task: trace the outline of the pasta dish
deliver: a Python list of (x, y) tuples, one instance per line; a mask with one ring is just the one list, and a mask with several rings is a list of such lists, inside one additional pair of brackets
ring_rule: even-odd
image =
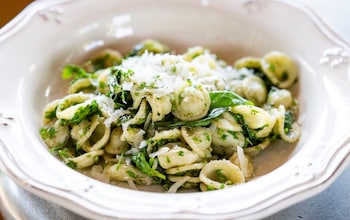
[(74, 169), (88, 173), (95, 178), (108, 183), (117, 182), (127, 182), (131, 188), (137, 189), (139, 185), (159, 185), (169, 192), (176, 192), (182, 189), (196, 189), (202, 191), (222, 189), (249, 181), (254, 175), (253, 159), (274, 141), (279, 139), (289, 143), (296, 143), (300, 136), (300, 128), (296, 121), (298, 110), (298, 103), (289, 88), (298, 80), (298, 71), (296, 63), (287, 54), (277, 51), (270, 52), (261, 57), (243, 57), (231, 65), (222, 60), (209, 50), (201, 46), (190, 47), (182, 54), (176, 53), (163, 43), (153, 40), (145, 40), (136, 45), (130, 53), (122, 55), (117, 50), (107, 49), (80, 65), (66, 65), (62, 71), (62, 78), (71, 80), (67, 95), (61, 98), (48, 103), (43, 111), (43, 125), (39, 133), (51, 152), (63, 160), (65, 164)]

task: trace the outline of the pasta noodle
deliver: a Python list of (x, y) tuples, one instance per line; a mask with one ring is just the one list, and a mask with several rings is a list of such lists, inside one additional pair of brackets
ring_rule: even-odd
[(146, 40), (136, 45), (130, 53), (123, 56), (116, 50), (106, 49), (81, 65), (66, 65), (62, 72), (62, 78), (72, 79), (66, 96), (48, 103), (43, 112), (43, 125), (40, 131), (40, 135), (52, 153), (58, 156), (69, 166), (106, 182), (112, 183), (120, 181), (128, 183), (132, 189), (138, 189), (138, 185), (161, 185), (168, 193), (174, 193), (182, 189), (195, 189), (203, 191), (222, 189), (244, 183), (254, 177), (253, 158), (277, 139), (290, 143), (297, 142), (302, 132), (296, 120), (298, 109), (298, 102), (289, 89), (296, 81), (298, 77), (297, 66), (289, 56), (281, 52), (273, 51), (261, 57), (243, 57), (230, 66), (207, 49), (200, 46), (192, 47), (182, 54), (177, 54), (164, 44), (153, 40)]

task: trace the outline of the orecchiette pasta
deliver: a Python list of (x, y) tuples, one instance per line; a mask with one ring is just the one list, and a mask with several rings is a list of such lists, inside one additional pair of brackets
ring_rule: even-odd
[(137, 185), (160, 184), (166, 192), (173, 193), (181, 189), (214, 190), (229, 187), (244, 183), (254, 177), (254, 159), (277, 138), (289, 143), (297, 142), (301, 134), (301, 129), (296, 121), (298, 102), (289, 89), (297, 80), (298, 75), (296, 65), (292, 59), (284, 53), (275, 51), (259, 57), (244, 57), (236, 61), (234, 65), (229, 65), (207, 49), (201, 46), (189, 48), (184, 54), (177, 54), (166, 45), (154, 40), (145, 40), (138, 44), (127, 54), (123, 56), (118, 51), (110, 49), (105, 50), (80, 65), (67, 65), (62, 72), (63, 79), (72, 79), (66, 96), (48, 103), (43, 110), (43, 126), (40, 130), (41, 137), (52, 153), (62, 159), (67, 165), (99, 180), (111, 183), (126, 182), (132, 189), (137, 189)]
[(74, 166), (78, 169), (89, 167), (95, 163), (98, 159), (98, 156), (100, 156), (105, 152), (102, 150), (95, 150), (83, 154), (79, 156), (72, 158), (66, 158), (64, 159), (68, 161), (68, 163), (72, 163), (76, 164)]
[(222, 189), (228, 186), (233, 185), (240, 184), (245, 182), (245, 178), (243, 173), (239, 167), (228, 160), (214, 160), (212, 161), (211, 161), (203, 167), (199, 175), (200, 180), (210, 189)]
[(266, 111), (261, 108), (255, 106), (247, 105), (239, 105), (231, 108), (231, 112), (241, 115), (242, 115), (243, 118), (248, 127), (254, 129), (258, 129), (268, 125), (271, 123), (271, 119), (270, 115)]
[(247, 77), (243, 79), (244, 95), (247, 99), (252, 101), (257, 105), (261, 105), (265, 103), (267, 96), (267, 91), (266, 86), (264, 82), (260, 77), (256, 76), (247, 76)]
[(239, 59), (235, 61), (234, 66), (237, 69), (246, 68), (257, 69), (261, 69), (261, 62), (260, 58), (256, 57), (247, 56), (249, 57), (244, 57)]
[(244, 149), (244, 152), (249, 156), (253, 156), (251, 157), (258, 155), (260, 151), (264, 150), (264, 149), (270, 145), (270, 139), (268, 138), (264, 138), (262, 142), (254, 146), (247, 148)]
[[(171, 149), (168, 149), (168, 151), (161, 153), (157, 156), (160, 166), (165, 169), (181, 166), (189, 165), (194, 163), (200, 161), (200, 158), (198, 154), (185, 148), (181, 147), (175, 147)], [(162, 148), (159, 150), (162, 151)]]
[(199, 127), (192, 127), (194, 128), (186, 127), (182, 127), (181, 129), (181, 133), (183, 138), (193, 151), (197, 153), (200, 157), (205, 158), (210, 158), (211, 156), (211, 148), (212, 136), (211, 131), (209, 128)]
[(174, 116), (182, 120), (187, 121), (191, 121), (199, 119), (205, 116), (208, 112), (210, 105), (210, 98), (207, 90), (201, 86), (184, 86), (176, 90), (174, 95), (173, 110), (172, 112)]
[(141, 143), (143, 139), (145, 132), (143, 129), (134, 127), (125, 127), (127, 128), (123, 129), (123, 133), (121, 137), (121, 141), (124, 141), (131, 145), (131, 146), (138, 147)]
[(282, 89), (275, 88), (271, 89), (268, 95), (267, 101), (267, 105), (268, 104), (276, 108), (277, 108), (281, 105), (282, 105), (286, 108), (288, 108), (292, 107), (293, 103), (293, 98), (291, 93), (289, 90), (283, 89)]
[(41, 135), (46, 137), (48, 137), (44, 139), (45, 143), (51, 148), (57, 146), (63, 145), (67, 143), (70, 137), (70, 131), (68, 126), (61, 123), (61, 120), (57, 120), (47, 124), (48, 127), (40, 131)]
[(179, 174), (190, 171), (197, 170), (201, 170), (205, 164), (206, 163), (200, 162), (198, 163), (194, 163), (190, 165), (179, 166), (177, 167), (166, 169), (166, 173), (169, 174)]
[(212, 147), (213, 151), (216, 155), (220, 155), (222, 157), (226, 158), (233, 154), (237, 149), (237, 146), (243, 147), (246, 143), (245, 137), (242, 132), (238, 131), (232, 131), (223, 129), (218, 127), (214, 123), (210, 125), (210, 128), (212, 132)]
[(263, 57), (262, 62), (262, 67), (264, 72), (274, 85), (278, 86), (280, 88), (287, 88), (291, 86), (295, 81), (297, 79), (298, 73), (297, 67), (290, 57), (285, 54), (281, 52), (275, 51), (268, 53)]
[(89, 88), (90, 89), (94, 90), (94, 85), (93, 87), (91, 79), (87, 78), (83, 78), (78, 80), (73, 83), (72, 84), (69, 88), (68, 93), (71, 94), (77, 93), (80, 92), (89, 92)]
[(147, 100), (150, 105), (152, 109), (152, 121), (158, 121), (162, 120), (165, 116), (166, 115), (170, 113), (172, 109), (172, 105), (171, 103), (170, 96), (161, 96), (161, 97), (152, 95), (154, 96), (147, 96)]
[(300, 129), (296, 122), (294, 122), (290, 125), (289, 126), (287, 125), (286, 127), (286, 114), (285, 107), (282, 105), (280, 105), (278, 109), (280, 113), (280, 117), (277, 120), (277, 122), (274, 128), (274, 132), (279, 134), (281, 137), (281, 139), (287, 142), (292, 143), (299, 139), (299, 138), (301, 134)]
[(88, 95), (80, 93), (76, 93), (76, 94), (69, 95), (62, 99), (59, 104), (55, 113), (57, 118), (59, 119), (70, 120), (73, 118), (75, 113), (81, 109), (88, 106), (92, 103), (93, 99), (91, 99), (91, 95)]
[(145, 185), (149, 185), (153, 183), (153, 179), (150, 177), (146, 175), (136, 168), (134, 166), (125, 164), (119, 164), (117, 163), (107, 169), (107, 173), (110, 178), (120, 181), (126, 182), (130, 181), (134, 181), (135, 183)]
[(105, 146), (105, 152), (109, 154), (120, 155), (124, 152), (128, 150), (129, 146), (127, 142), (121, 140), (121, 137), (123, 133), (123, 131), (121, 127), (115, 127), (112, 131), (108, 142)]
[(253, 175), (254, 169), (251, 160), (250, 156), (246, 154), (244, 154), (243, 149), (244, 148), (238, 147), (236, 152), (229, 158), (230, 161), (239, 167), (244, 175), (245, 179), (248, 179), (252, 177)]
[(97, 127), (99, 123), (98, 121), (99, 117), (98, 115), (93, 115), (90, 120), (84, 120), (78, 124), (77, 125), (73, 125), (71, 129), (71, 138), (75, 140), (77, 145), (80, 146), (88, 140), (93, 133), (94, 131)]

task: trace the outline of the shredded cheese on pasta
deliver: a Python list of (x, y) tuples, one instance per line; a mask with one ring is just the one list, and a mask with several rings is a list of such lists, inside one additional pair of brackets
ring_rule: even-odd
[(268, 53), (262, 57), (244, 57), (231, 66), (206, 49), (200, 46), (190, 48), (183, 54), (172, 53), (167, 46), (157, 41), (147, 40), (137, 45), (131, 53), (123, 57), (120, 53), (109, 49), (79, 66), (67, 65), (63, 70), (62, 77), (72, 79), (67, 96), (49, 102), (43, 111), (43, 126), (39, 131), (46, 145), (69, 166), (105, 182), (119, 181), (128, 183), (130, 188), (137, 190), (139, 185), (159, 184), (168, 192), (174, 193), (181, 189), (199, 189), (203, 191), (221, 189), (243, 183), (254, 177), (253, 159), (275, 139), (281, 139), (289, 143), (295, 143), (300, 137), (300, 128), (296, 122), (298, 102), (288, 88), (293, 85), (298, 76), (294, 61), (284, 53), (275, 51)]

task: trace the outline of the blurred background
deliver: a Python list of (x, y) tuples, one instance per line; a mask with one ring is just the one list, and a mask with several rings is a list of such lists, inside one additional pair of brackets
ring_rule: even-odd
[[(345, 40), (350, 41), (350, 24), (348, 20), (343, 18), (349, 15), (350, 10), (349, 5), (349, 1), (345, 0), (296, 0), (309, 6), (316, 12), (321, 16), (325, 23), (329, 25)], [(2, 27), (11, 20), (19, 13), (29, 4), (36, 0), (0, 0), (0, 28)]]
[(0, 7), (0, 28), (2, 27), (11, 20), (21, 11), (31, 2), (34, 0), (14, 0), (16, 1), (10, 0), (1, 0)]

